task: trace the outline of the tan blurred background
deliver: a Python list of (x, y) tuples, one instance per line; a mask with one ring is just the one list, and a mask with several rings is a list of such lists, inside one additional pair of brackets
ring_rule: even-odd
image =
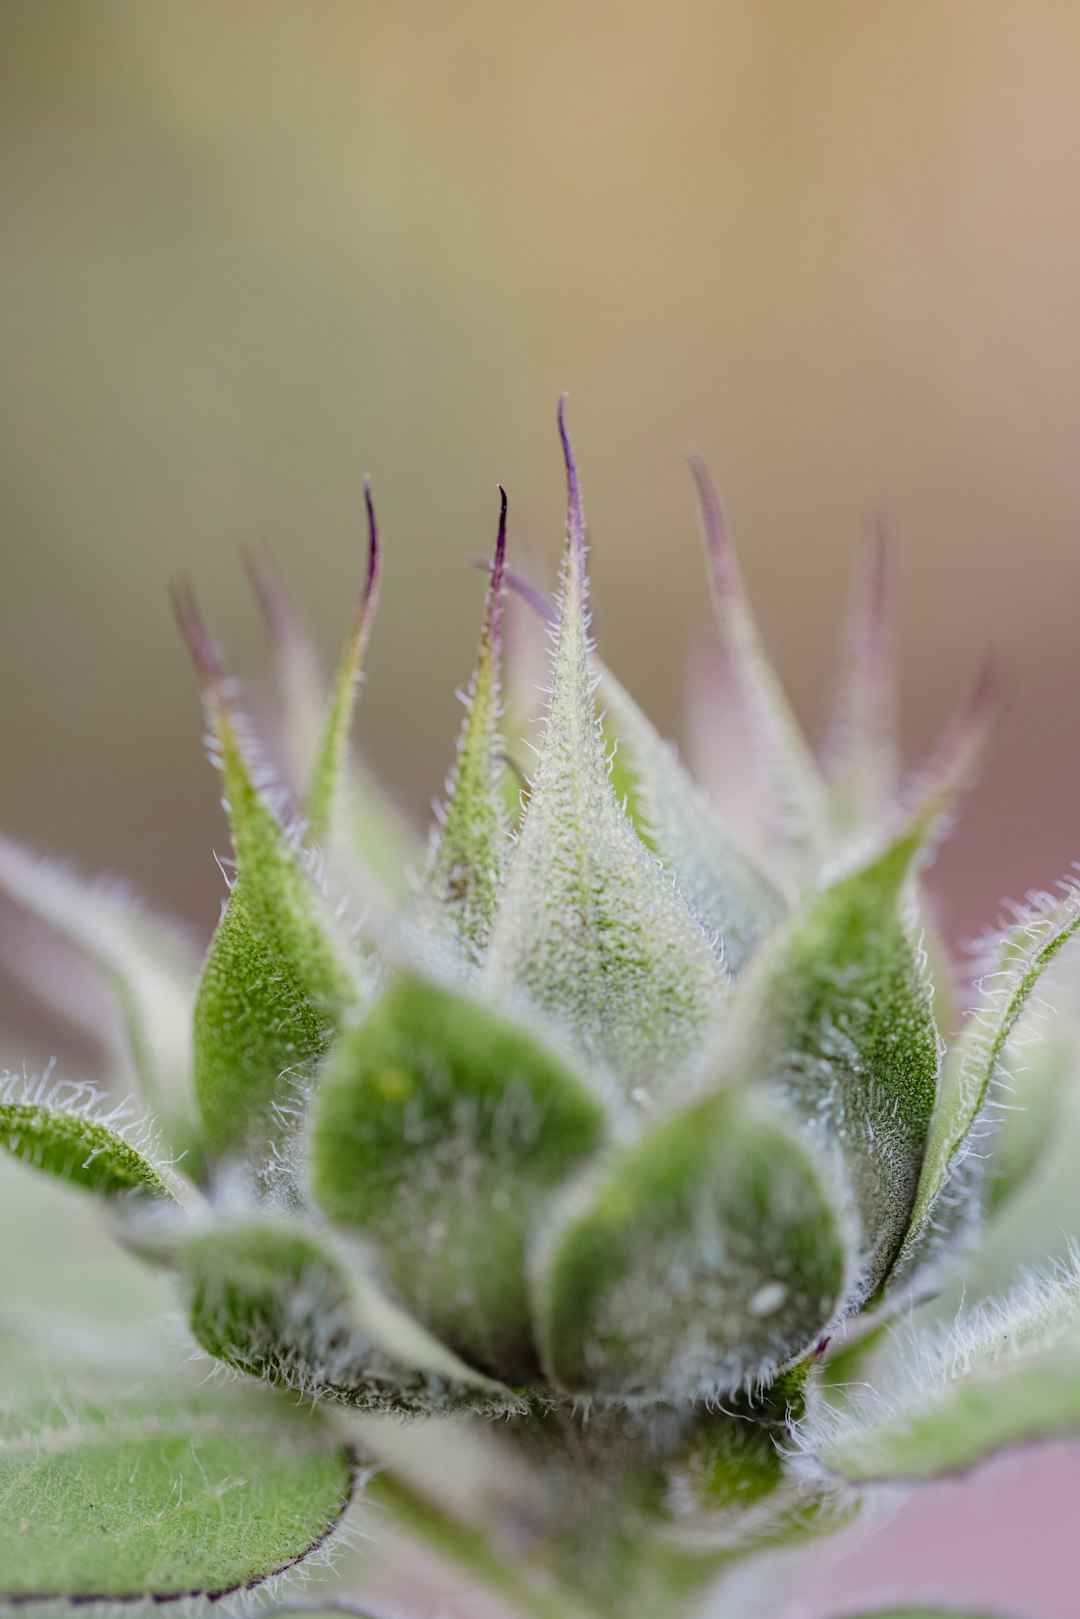
[[(23, 839), (131, 877), (153, 899), (208, 932), (223, 888), (209, 850), (226, 845), (214, 779), (199, 753), (199, 705), (165, 602), (168, 576), (187, 570), (241, 671), (258, 669), (262, 638), (236, 563), (235, 541), (262, 533), (303, 588), (328, 651), (343, 628), (357, 574), (361, 473), (373, 472), (386, 541), (386, 585), (359, 729), (371, 753), (419, 812), (440, 785), (457, 721), (453, 692), (470, 663), (481, 586), (464, 559), (492, 542), (497, 477), (509, 485), (515, 542), (556, 557), (563, 508), (553, 406), (568, 387), (592, 526), (598, 624), (605, 651), (666, 729), (678, 730), (686, 648), (702, 629), (703, 580), (682, 446), (696, 442), (719, 474), (759, 608), (807, 725), (820, 726), (847, 567), (867, 509), (884, 505), (902, 534), (905, 739), (912, 757), (927, 743), (992, 643), (1010, 666), (1015, 695), (984, 787), (936, 878), (954, 938), (992, 921), (999, 899), (1055, 877), (1080, 850), (1080, 640), (1080, 8), (1070, 0), (550, 0), (542, 5), (475, 0), (1, 0), (0, 17), (0, 449), (4, 513), (0, 613), (0, 824)], [(1013, 1480), (1021, 1536), (980, 1567), (990, 1595), (1013, 1581), (1035, 1615), (1075, 1612), (1039, 1535), (1038, 1489)], [(890, 1566), (932, 1565), (932, 1527), (916, 1522)], [(10, 1000), (2, 1056), (34, 1026)], [(975, 1543), (987, 1537), (978, 1490), (964, 1495)], [(976, 1558), (950, 1541), (945, 1570)]]
[(552, 409), (568, 387), (594, 536), (597, 616), (605, 650), (668, 729), (678, 728), (686, 642), (702, 626), (702, 575), (682, 446), (703, 447), (721, 479), (759, 608), (808, 725), (820, 724), (845, 573), (867, 509), (883, 503), (903, 536), (903, 643), (909, 748), (924, 745), (992, 642), (1012, 667), (1015, 697), (988, 780), (939, 876), (954, 934), (989, 920), (1000, 897), (1053, 878), (1080, 849), (1076, 612), (1080, 582), (1080, 168), (1080, 10), (1066, 0), (815, 0), (523, 5), (253, 0), (6, 0), (0, 8), (0, 201), (3, 514), (1, 822), (15, 834), (132, 876), (152, 897), (209, 926), (221, 886), (208, 850), (223, 841), (213, 780), (199, 757), (195, 691), (165, 604), (168, 575), (188, 570), (241, 670), (257, 669), (262, 640), (235, 561), (235, 541), (261, 532), (302, 585), (328, 651), (341, 629), (356, 575), (361, 472), (373, 471), (387, 543), (386, 587), (360, 729), (373, 755), (420, 809), (440, 784), (457, 718), (452, 693), (470, 661), (480, 586), (463, 559), (492, 540), (497, 477), (509, 485), (516, 536), (557, 554), (562, 494)]

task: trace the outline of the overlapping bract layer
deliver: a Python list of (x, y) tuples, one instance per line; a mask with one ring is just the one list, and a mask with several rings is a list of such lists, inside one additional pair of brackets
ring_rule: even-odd
[[(582, 1398), (656, 1406), (757, 1390), (805, 1359), (839, 1322), (910, 1275), (979, 1197), (964, 1158), (1018, 1008), (1080, 915), (1074, 893), (1039, 918), (1032, 948), (1014, 940), (1007, 962), (1016, 990), (978, 1015), (943, 1069), (917, 880), (984, 736), (989, 701), (981, 691), (907, 799), (895, 787), (884, 553), (877, 547), (854, 607), (828, 774), (821, 774), (762, 651), (710, 478), (694, 461), (718, 614), (760, 746), (776, 835), (776, 863), (765, 871), (745, 852), (628, 693), (598, 661), (590, 641), (584, 516), (576, 463), (559, 411), (570, 498), (558, 607), (545, 607), (553, 640), (551, 687), (537, 761), (516, 828), (508, 825), (499, 719), (506, 496), (463, 730), (426, 865), (410, 898), (395, 908), (398, 874), (370, 865), (387, 838), (354, 837), (358, 788), (345, 743), (378, 585), (378, 539), (369, 492), (370, 550), (364, 591), (318, 736), (309, 734), (317, 679), (288, 599), (264, 557), (251, 564), (281, 650), (286, 701), (307, 773), (290, 810), (267, 786), (218, 655), (186, 590), (178, 593), (179, 617), (200, 672), (232, 830), (237, 871), (194, 996), (190, 1126), (178, 1126), (175, 1075), (149, 1152), (98, 1112), (10, 1088), (0, 1098), (0, 1138), (11, 1151), (113, 1197), (128, 1241), (175, 1273), (198, 1341), (213, 1355), (253, 1375), (366, 1408), (518, 1411)], [(119, 998), (136, 1068), (156, 1049), (142, 917), (110, 896), (93, 928), (81, 921), (93, 897), (14, 854), (0, 860), (0, 881), (92, 957)], [(640, 822), (631, 821), (613, 786), (596, 699), (630, 759)], [(337, 901), (341, 886), (365, 902), (354, 922)], [(190, 1004), (190, 987), (174, 972), (169, 1005)], [(386, 822), (381, 800), (363, 824)]]

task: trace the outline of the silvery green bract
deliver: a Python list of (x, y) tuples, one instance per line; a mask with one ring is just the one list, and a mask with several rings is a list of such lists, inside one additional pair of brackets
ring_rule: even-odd
[[(995, 703), (985, 678), (923, 771), (901, 781), (896, 752), (888, 550), (873, 543), (856, 584), (825, 765), (811, 753), (763, 651), (708, 472), (693, 459), (717, 616), (762, 783), (756, 836), (739, 838), (592, 647), (582, 492), (561, 409), (569, 520), (556, 606), (508, 567), (505, 494), (464, 723), (437, 823), (424, 853), (348, 748), (351, 717), (379, 587), (379, 544), (370, 492), (367, 578), (337, 676), (325, 683), (290, 596), (265, 553), (247, 559), (277, 646), (283, 714), (272, 755), (259, 747), (188, 588), (176, 590), (177, 614), (199, 671), (234, 844), (226, 900), (201, 969), (186, 940), (113, 886), (93, 885), (2, 842), (0, 887), (58, 943), (24, 957), (33, 987), (104, 1035), (107, 1089), (54, 1073), (9, 1075), (0, 1088), (0, 1138), (10, 1154), (95, 1198), (118, 1242), (112, 1286), (136, 1300), (168, 1283), (187, 1337), (153, 1336), (156, 1291), (122, 1336), (95, 1299), (31, 1307), (5, 1288), (0, 1475), (0, 1605), (208, 1603), (315, 1571), (333, 1600), (333, 1559), (365, 1499), (440, 1554), (511, 1614), (566, 1616), (783, 1613), (772, 1583), (808, 1541), (853, 1520), (867, 1486), (964, 1468), (997, 1446), (1080, 1427), (1080, 1280), (1066, 1262), (937, 1328), (928, 1305), (1051, 1149), (1073, 1066), (1072, 1023), (1034, 1022), (1035, 989), (1080, 922), (1080, 894), (1070, 885), (1014, 914), (966, 1022), (950, 1011), (950, 969), (923, 902), (920, 879), (978, 760)], [(550, 684), (526, 786), (508, 773), (501, 674), (507, 589), (528, 600), (551, 634)], [(90, 962), (112, 1016), (77, 983), (56, 965)], [(1002, 1111), (1007, 1086), (1031, 1107)]]

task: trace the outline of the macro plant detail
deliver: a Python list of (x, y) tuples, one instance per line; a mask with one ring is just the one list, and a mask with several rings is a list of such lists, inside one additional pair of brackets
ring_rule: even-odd
[[(1076, 1058), (1060, 956), (1080, 924), (1080, 889), (1035, 897), (992, 944), (977, 1004), (961, 1019), (921, 881), (981, 758), (995, 713), (994, 681), (985, 675), (924, 768), (907, 778), (898, 769), (887, 550), (870, 546), (853, 597), (826, 761), (816, 760), (766, 658), (708, 471), (692, 458), (716, 613), (736, 693), (756, 746), (767, 836), (746, 847), (605, 664), (590, 639), (585, 521), (578, 472), (560, 406), (569, 518), (556, 604), (508, 565), (505, 493), (457, 756), (426, 853), (349, 749), (350, 724), (379, 592), (380, 544), (370, 489), (368, 569), (337, 674), (325, 683), (289, 593), (264, 552), (247, 558), (276, 646), (283, 720), (271, 751), (258, 741), (187, 585), (175, 590), (176, 613), (199, 675), (234, 848), (221, 918), (201, 967), (184, 938), (116, 887), (91, 884), (2, 841), (0, 890), (92, 968), (114, 1015), (105, 1026), (107, 1085), (16, 1072), (0, 1082), (0, 1140), (13, 1157), (88, 1194), (115, 1238), (121, 1292), (142, 1272), (172, 1289), (182, 1326), (158, 1338), (4, 1300), (0, 1466), (0, 1607), (218, 1602), (315, 1574), (322, 1592), (353, 1521), (398, 1525), (517, 1615), (782, 1614), (772, 1580), (817, 1538), (852, 1522), (882, 1481), (899, 1485), (961, 1469), (1002, 1446), (1080, 1428), (1080, 1279), (1068, 1265), (1031, 1276), (941, 1327), (930, 1302), (964, 1267), (1050, 1152)], [(522, 715), (533, 694), (502, 691), (506, 592), (519, 594), (551, 633), (551, 678), (526, 785), (508, 767), (507, 714)], [(31, 954), (34, 987), (77, 1021), (88, 997)], [(1048, 984), (1067, 1002), (1058, 1020), (1033, 1016)]]

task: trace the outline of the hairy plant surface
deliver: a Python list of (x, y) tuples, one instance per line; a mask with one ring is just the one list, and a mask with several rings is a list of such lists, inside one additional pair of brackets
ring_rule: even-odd
[[(926, 910), (920, 881), (980, 757), (995, 706), (984, 678), (923, 771), (903, 780), (897, 766), (887, 553), (871, 546), (853, 598), (828, 756), (818, 764), (765, 657), (708, 472), (694, 461), (718, 624), (759, 753), (761, 848), (743, 843), (597, 655), (590, 638), (585, 526), (577, 469), (560, 408), (569, 514), (558, 601), (549, 604), (506, 565), (506, 495), (458, 749), (426, 855), (349, 749), (351, 717), (379, 587), (379, 544), (370, 492), (367, 578), (337, 675), (324, 685), (291, 598), (265, 553), (247, 559), (277, 645), (284, 715), (271, 753), (260, 748), (188, 588), (176, 590), (176, 611), (199, 673), (235, 854), (219, 924), (200, 968), (184, 938), (114, 886), (95, 885), (0, 841), (0, 889), (93, 966), (115, 1014), (105, 1027), (107, 1088), (48, 1072), (0, 1080), (0, 1145), (97, 1204), (119, 1246), (97, 1301), (0, 1299), (0, 1608), (145, 1608), (282, 1598), (282, 1585), (311, 1573), (333, 1607), (335, 1558), (354, 1525), (416, 1537), (500, 1611), (548, 1619), (783, 1614), (779, 1580), (880, 1490), (966, 1468), (1000, 1446), (1080, 1430), (1080, 1270), (1062, 1263), (938, 1325), (928, 1301), (972, 1263), (1002, 1211), (1046, 1162), (1076, 1067), (1073, 1023), (1032, 1019), (1040, 983), (1080, 925), (1080, 891), (1071, 883), (1017, 911), (992, 947), (978, 1002), (958, 1027), (949, 1008), (950, 970)], [(502, 682), (504, 593), (524, 595), (551, 634), (551, 678), (527, 786), (508, 772)], [(180, 1326), (155, 1334), (150, 1303), (110, 1322), (110, 1287), (137, 1300), (145, 1266), (173, 1290)], [(85, 991), (33, 954), (33, 986), (73, 1019), (88, 1015)]]

